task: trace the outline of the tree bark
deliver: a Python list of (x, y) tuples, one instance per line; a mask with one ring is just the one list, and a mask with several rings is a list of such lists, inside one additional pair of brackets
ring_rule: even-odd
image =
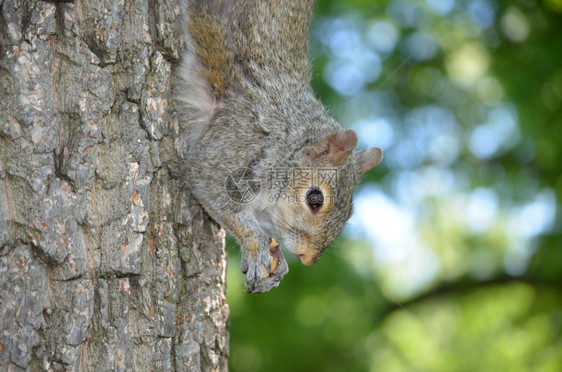
[(182, 154), (185, 148), (185, 132), (170, 111), (173, 63), (178, 61), (182, 36), (176, 21), (180, 14), (179, 1), (137, 0), (90, 0), (60, 1), (0, 0), (0, 370), (80, 370), (95, 371), (118, 370), (226, 370), (228, 348), (224, 234), (203, 212), (184, 187)]

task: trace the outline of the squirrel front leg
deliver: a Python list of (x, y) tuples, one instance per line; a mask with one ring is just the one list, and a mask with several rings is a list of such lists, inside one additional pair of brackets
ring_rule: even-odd
[(241, 266), (241, 270), (245, 275), (246, 288), (249, 293), (259, 293), (267, 291), (274, 287), (277, 287), (282, 278), (288, 271), (288, 265), (282, 253), (278, 242), (272, 237), (263, 232), (255, 218), (247, 213), (242, 213), (242, 215), (236, 215), (226, 221), (221, 221), (224, 227), (237, 237), (240, 244), (242, 257)]
[(267, 291), (274, 287), (277, 287), (283, 277), (288, 271), (288, 265), (279, 247), (279, 245), (274, 238), (268, 238), (262, 237), (255, 240), (252, 238), (246, 240), (241, 244), (242, 254), (241, 270), (245, 275), (246, 286), (249, 293), (259, 293)]

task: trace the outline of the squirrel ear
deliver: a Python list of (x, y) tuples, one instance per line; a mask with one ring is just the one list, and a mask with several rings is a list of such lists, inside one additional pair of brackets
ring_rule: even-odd
[(380, 148), (376, 147), (372, 147), (364, 150), (362, 150), (356, 153), (356, 157), (359, 167), (359, 174), (362, 174), (373, 168), (378, 165), (381, 161), (383, 157), (383, 152)]
[(341, 165), (345, 160), (351, 154), (357, 143), (357, 136), (353, 130), (347, 130), (345, 131), (336, 133), (328, 136), (314, 144), (305, 150), (304, 153), (305, 158), (312, 162), (319, 162), (326, 161), (333, 165)]

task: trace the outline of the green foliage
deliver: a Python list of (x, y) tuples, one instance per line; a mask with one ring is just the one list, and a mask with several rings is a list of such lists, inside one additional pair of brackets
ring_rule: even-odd
[(307, 268), (293, 260), (279, 288), (257, 296), (244, 293), (237, 248), (229, 241), (228, 296), (231, 312), (231, 371), (408, 371), (558, 371), (562, 365), (562, 220), (558, 211), (562, 196), (561, 155), (562, 131), (562, 2), (558, 0), (462, 0), (430, 0), (354, 1), (318, 0), (312, 32), (313, 86), (322, 100), (342, 123), (358, 131), (363, 145), (380, 145), (385, 151), (384, 163), (364, 177), (356, 195), (355, 214), (343, 236), (329, 248), (319, 263)]

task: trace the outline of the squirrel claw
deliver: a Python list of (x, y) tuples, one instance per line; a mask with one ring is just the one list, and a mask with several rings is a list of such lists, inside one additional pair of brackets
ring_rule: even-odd
[[(280, 243), (275, 240), (275, 238), (270, 238), (269, 246), (269, 250), (271, 266), (269, 270), (264, 266), (263, 267), (264, 271), (264, 275), (262, 279), (264, 279), (269, 276), (272, 274), (270, 273), (275, 273), (276, 270), (279, 264), (281, 252), (279, 249)], [(277, 281), (280, 281), (280, 277), (279, 280)]]
[(276, 241), (276, 239), (272, 237), (269, 242), (270, 249), (270, 253), (273, 250), (277, 250), (279, 248), (280, 244), (280, 243)]
[(247, 256), (243, 258), (242, 265), (242, 270), (246, 276), (246, 280), (247, 292), (252, 293), (259, 293), (270, 290), (272, 288), (278, 286), (282, 278), (288, 271), (288, 265), (279, 247), (279, 243), (274, 238), (270, 238), (269, 243), (269, 249), (261, 251), (256, 256), (251, 258)]

